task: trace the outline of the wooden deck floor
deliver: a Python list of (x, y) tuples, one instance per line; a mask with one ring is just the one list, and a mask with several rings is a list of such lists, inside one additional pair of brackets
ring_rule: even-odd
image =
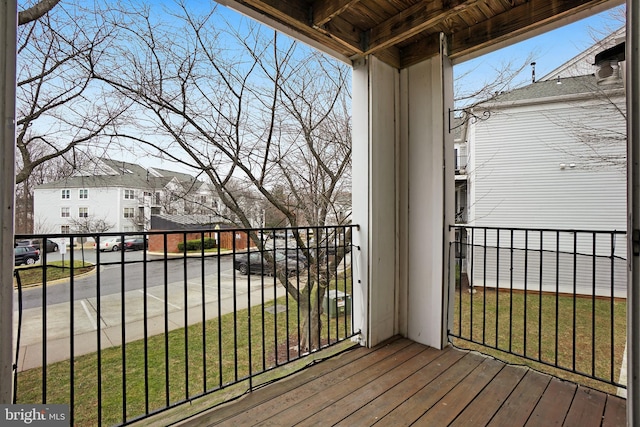
[(482, 355), (450, 348), (440, 351), (403, 339), (397, 339), (373, 349), (358, 348), (317, 364), (291, 377), (281, 380), (249, 394), (239, 400), (205, 412), (179, 424), (191, 427), (217, 425), (242, 426), (256, 425), (289, 426), (369, 426), (375, 424), (382, 426), (403, 426), (408, 425), (431, 426), (542, 426), (560, 425), (585, 427), (594, 426), (626, 426), (626, 403), (624, 399), (570, 383), (520, 366), (512, 366)]

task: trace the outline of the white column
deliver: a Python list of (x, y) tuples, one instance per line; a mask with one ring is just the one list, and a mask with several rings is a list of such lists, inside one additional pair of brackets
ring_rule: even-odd
[(449, 110), (452, 106), (452, 66), (443, 54), (403, 70), (401, 77), (401, 139), (403, 168), (400, 212), (406, 211), (406, 225), (401, 228), (401, 234), (406, 251), (405, 265), (407, 270), (406, 301), (406, 334), (412, 340), (437, 348), (442, 348), (447, 343), (447, 313), (452, 288), (449, 284), (448, 264), (449, 260), (449, 243), (454, 232), (449, 231), (449, 226), (454, 223), (454, 205), (455, 189), (453, 136), (449, 131)]
[(0, 183), (0, 196), (2, 212), (0, 216), (0, 316), (0, 358), (0, 404), (8, 404), (12, 402), (12, 391), (13, 377), (12, 373), (13, 353), (13, 290), (13, 277), (14, 261), (13, 252), (14, 220), (15, 142), (15, 108), (16, 76), (16, 43), (17, 11), (16, 0), (0, 0), (0, 97), (2, 101), (0, 105), (0, 114), (2, 121), (2, 129), (0, 140), (2, 155), (2, 167)]
[(627, 315), (627, 371), (627, 425), (631, 426), (636, 425), (640, 422), (640, 257), (638, 251), (640, 228), (640, 28), (637, 24), (640, 20), (640, 0), (627, 0), (627, 7), (626, 47), (627, 79), (627, 90), (628, 156), (627, 160), (628, 192), (627, 202), (628, 206), (627, 245), (629, 263), (628, 278)]
[(397, 255), (396, 210), (396, 163), (398, 71), (372, 57), (353, 65), (353, 148), (352, 155), (353, 161), (352, 184), (353, 222), (360, 225), (360, 231), (355, 233), (354, 242), (361, 249), (354, 254), (354, 309), (355, 327), (361, 329), (364, 344), (372, 346), (398, 333)]

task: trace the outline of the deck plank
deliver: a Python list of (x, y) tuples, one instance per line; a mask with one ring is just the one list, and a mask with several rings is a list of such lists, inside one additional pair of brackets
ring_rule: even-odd
[(574, 425), (582, 427), (599, 427), (602, 422), (606, 400), (606, 394), (590, 388), (579, 386), (577, 390), (569, 411), (565, 420), (565, 425)]
[(608, 395), (607, 397), (602, 427), (626, 427), (626, 400), (617, 396)]
[[(358, 389), (358, 394), (352, 393), (340, 399), (333, 402), (296, 425), (302, 427), (316, 425), (334, 425), (353, 413), (363, 406), (374, 400), (386, 391), (405, 380), (417, 371), (422, 367), (430, 363), (443, 353), (430, 347), (424, 347), (423, 351), (395, 368), (376, 378), (364, 378), (363, 384)], [(328, 395), (333, 396), (332, 390), (328, 390)]]
[(577, 385), (572, 383), (555, 378), (553, 378), (539, 401), (529, 419), (525, 425), (527, 427), (545, 427), (554, 425), (559, 426), (563, 425), (565, 419), (577, 389)]
[(447, 425), (453, 421), (466, 407), (499, 373), (505, 366), (503, 362), (488, 358), (475, 369), (421, 417), (417, 421), (417, 425)]
[(477, 426), (487, 425), (525, 375), (528, 369), (518, 366), (506, 365), (499, 373), (491, 383), (477, 396), (473, 400), (458, 416), (451, 425), (451, 427), (465, 427), (470, 425)]
[(216, 425), (276, 425), (322, 426), (331, 425), (358, 427), (377, 425), (401, 426), (405, 425), (498, 426), (534, 426), (561, 425), (585, 427), (597, 426), (601, 422), (603, 427), (622, 427), (626, 425), (626, 400), (558, 379), (524, 367), (508, 365), (487, 356), (450, 347), (438, 350), (398, 337), (376, 348), (356, 348), (311, 366), (302, 371), (258, 389), (235, 401), (210, 409), (177, 424), (192, 427)]
[(463, 379), (474, 369), (484, 361), (485, 357), (472, 353), (468, 353), (457, 363), (445, 371), (437, 378), (426, 386), (420, 389), (418, 384), (416, 387), (419, 391), (390, 412), (390, 413), (381, 419), (382, 425), (399, 426), (408, 426), (415, 422), (427, 410), (441, 399), (452, 387)]
[(520, 426), (525, 424), (548, 385), (552, 377), (533, 371), (529, 370), (489, 423), (488, 426), (493, 427), (501, 427), (507, 425), (516, 426)]
[(460, 360), (466, 353), (459, 351), (451, 351), (442, 351), (441, 356), (419, 370), (415, 374), (386, 391), (375, 399), (360, 408), (336, 424), (336, 426), (349, 427), (363, 427), (372, 425), (389, 412), (413, 395), (424, 386), (428, 384), (436, 378), (443, 372)]
[(265, 405), (275, 404), (282, 401), (282, 395), (302, 385), (312, 383), (322, 384), (332, 381), (334, 376), (337, 377), (349, 371), (364, 369), (373, 364), (380, 358), (399, 352), (412, 343), (408, 340), (398, 339), (389, 341), (385, 344), (372, 349), (362, 347), (318, 363), (295, 375), (260, 389), (259, 393), (255, 392), (249, 393), (239, 399), (211, 409), (197, 416), (185, 420), (179, 425), (187, 427), (201, 427), (225, 423), (228, 419), (250, 413), (256, 408), (265, 412)]
[[(397, 355), (381, 360), (364, 371), (360, 371), (360, 375), (352, 375), (346, 376), (326, 387), (317, 390), (302, 401), (298, 400), (295, 406), (281, 407), (275, 418), (266, 419), (253, 424), (257, 426), (273, 426), (294, 425), (303, 418), (311, 417), (316, 413), (335, 402), (339, 402), (362, 388), (368, 382), (385, 374), (400, 364), (424, 351), (426, 347), (414, 342)], [(298, 398), (300, 390), (308, 387), (300, 387), (297, 391), (292, 393), (292, 397)]]

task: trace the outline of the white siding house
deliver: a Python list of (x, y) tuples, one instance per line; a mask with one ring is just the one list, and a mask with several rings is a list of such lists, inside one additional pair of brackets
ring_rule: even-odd
[[(525, 87), (502, 94), (492, 101), (475, 108), (475, 116), (489, 115), (489, 119), (469, 122), (467, 139), (469, 154), (467, 169), (469, 226), (555, 230), (626, 230), (626, 126), (625, 93), (622, 77), (599, 84), (595, 74), (583, 76), (558, 78), (533, 83)], [(595, 253), (593, 238), (588, 235), (574, 239), (571, 233), (544, 234), (537, 230), (526, 234), (528, 259), (524, 260), (525, 235), (524, 231), (501, 230), (501, 234), (477, 230), (467, 232), (467, 239), (474, 244), (474, 250), (467, 258), (465, 267), (475, 285), (526, 287), (554, 292), (556, 285), (573, 284), (573, 261), (563, 256), (576, 250), (580, 255), (576, 263), (578, 293), (582, 287), (607, 289), (614, 279), (617, 297), (626, 295), (626, 243), (624, 234), (598, 236)], [(499, 257), (502, 261), (499, 272), (484, 270), (483, 265), (497, 266)], [(538, 277), (540, 261), (546, 266), (549, 277)], [(512, 253), (502, 248), (515, 247), (515, 262), (511, 262)], [(476, 259), (472, 272), (470, 255)]]
[(38, 233), (105, 232), (121, 232), (144, 231), (149, 229), (151, 214), (214, 213), (219, 206), (218, 199), (207, 184), (196, 180), (187, 174), (154, 168), (146, 169), (138, 165), (124, 162), (103, 159), (68, 178), (38, 186), (34, 191), (34, 231)]

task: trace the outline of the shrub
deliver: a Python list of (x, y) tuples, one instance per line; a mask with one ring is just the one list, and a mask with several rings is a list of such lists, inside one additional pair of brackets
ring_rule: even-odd
[[(199, 239), (193, 240), (188, 240), (186, 243), (186, 251), (196, 251), (201, 250), (204, 245), (204, 250), (208, 249), (212, 249), (216, 248), (216, 243), (215, 239), (211, 238), (206, 238), (203, 240)], [(178, 246), (179, 251), (184, 251), (185, 243), (181, 242)]]

